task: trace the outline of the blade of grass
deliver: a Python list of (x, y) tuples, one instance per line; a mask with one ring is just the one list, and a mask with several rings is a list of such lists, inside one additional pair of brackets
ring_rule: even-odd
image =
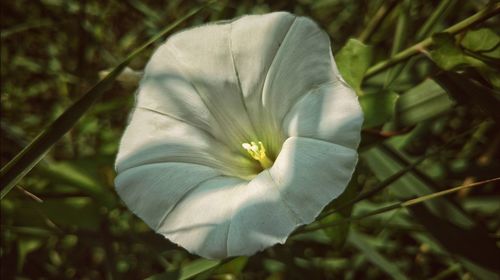
[(0, 185), (2, 189), (0, 199), (3, 199), (8, 192), (14, 187), (16, 183), (32, 169), (43, 157), (48, 151), (62, 136), (68, 132), (83, 115), (102, 94), (109, 89), (115, 79), (125, 68), (130, 62), (147, 48), (185, 21), (199, 12), (204, 8), (212, 3), (212, 1), (204, 5), (197, 8), (168, 26), (155, 36), (141, 46), (136, 49), (127, 57), (105, 77), (95, 85), (77, 101), (72, 105), (48, 127), (37, 136), (33, 141), (11, 160), (0, 172)]
[[(416, 44), (396, 54), (390, 58), (386, 60), (380, 62), (368, 69), (365, 75), (365, 80), (389, 68), (410, 58), (419, 53), (423, 50), (429, 47), (432, 43), (432, 39), (429, 37)], [(461, 32), (468, 28), (473, 26), (483, 21), (500, 13), (500, 3), (496, 3), (487, 6), (486, 8), (448, 28), (443, 31), (452, 34), (456, 34)]]

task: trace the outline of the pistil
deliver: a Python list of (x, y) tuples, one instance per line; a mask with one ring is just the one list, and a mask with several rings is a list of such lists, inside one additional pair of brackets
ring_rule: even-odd
[(242, 146), (250, 155), (252, 158), (258, 161), (262, 167), (262, 168), (266, 169), (271, 167), (273, 163), (273, 161), (267, 157), (266, 152), (266, 151), (262, 142), (261, 141), (255, 142), (251, 141), (253, 142), (247, 143), (243, 143)]

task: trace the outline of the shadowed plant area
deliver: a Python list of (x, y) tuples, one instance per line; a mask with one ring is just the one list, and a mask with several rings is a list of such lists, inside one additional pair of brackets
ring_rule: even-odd
[[(495, 1), (321, 0), (282, 1), (110, 1), (82, 0), (3, 1), (1, 4), (1, 279), (497, 279), (500, 273), (500, 5)], [(216, 55), (224, 50), (202, 47), (219, 41), (193, 27), (217, 21), (204, 29), (226, 27), (257, 33), (266, 29), (270, 49), (275, 50), (270, 58), (255, 52), (255, 59), (246, 60), (249, 49), (261, 41), (229, 41), (230, 58)], [(325, 74), (317, 69), (331, 69), (329, 53), (313, 64), (298, 64), (296, 69), (278, 68), (290, 56), (298, 60), (329, 48), (308, 41), (298, 43), (293, 31), (304, 25), (317, 32), (315, 21), (330, 39), (338, 80), (321, 80)], [(209, 87), (219, 81), (230, 91), (230, 79), (218, 73), (222, 59), (230, 61), (244, 108), (219, 105)], [(176, 91), (190, 73), (190, 82), (220, 127), (204, 126), (203, 112), (194, 110), (187, 91), (179, 91), (178, 97), (161, 91), (170, 87)], [(328, 94), (357, 95), (364, 117), (355, 171), (356, 135), (350, 127), (361, 119), (356, 106)], [(181, 161), (186, 167), (139, 173), (137, 165)], [(183, 182), (202, 176), (193, 190), (171, 189), (175, 175)], [(267, 172), (280, 191), (269, 197), (259, 180)], [(173, 61), (176, 56), (157, 52), (170, 35), (177, 54), (188, 58)], [(240, 205), (233, 215), (220, 210), (224, 228), (210, 223), (218, 210)], [(262, 108), (248, 101), (255, 89), (262, 88)], [(240, 111), (246, 111), (251, 128), (231, 127), (242, 122)], [(272, 15), (282, 21), (244, 15), (262, 15), (282, 11), (291, 12)], [(229, 239), (234, 230), (241, 236), (252, 235), (253, 239)], [(294, 45), (310, 46), (310, 54), (294, 50)], [(199, 61), (211, 61), (214, 67), (194, 68)], [(277, 200), (284, 199), (284, 210), (273, 212)], [(227, 196), (222, 202), (219, 193), (240, 191), (241, 195)], [(168, 62), (148, 63), (153, 53)], [(251, 75), (245, 69), (260, 64), (264, 67)], [(270, 22), (270, 28), (252, 30), (251, 26)], [(318, 79), (311, 90), (301, 79)], [(261, 222), (249, 219), (248, 212), (261, 214)], [(196, 121), (184, 124), (183, 129), (172, 123), (185, 119)], [(181, 215), (182, 209), (197, 209), (193, 216)], [(334, 147), (328, 142), (332, 137), (345, 141)], [(206, 259), (182, 249), (223, 259)], [(159, 132), (155, 141), (150, 141), (149, 129)], [(301, 89), (307, 89), (310, 98), (301, 98)], [(222, 230), (227, 238), (216, 244)], [(351, 169), (354, 175), (344, 190)], [(193, 52), (207, 57), (189, 58)], [(199, 129), (211, 137), (198, 137)], [(227, 153), (219, 146), (235, 147)], [(210, 229), (190, 234), (202, 226)], [(348, 160), (336, 157), (340, 151)], [(148, 68), (138, 89), (147, 62)]]

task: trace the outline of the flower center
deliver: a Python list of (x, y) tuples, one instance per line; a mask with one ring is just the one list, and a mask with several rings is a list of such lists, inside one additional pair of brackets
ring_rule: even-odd
[(261, 164), (262, 168), (266, 169), (271, 167), (273, 163), (273, 161), (268, 158), (266, 154), (266, 151), (262, 142), (261, 141), (255, 142), (251, 141), (253, 142), (247, 143), (243, 143), (242, 146), (250, 155), (253, 159), (257, 160)]

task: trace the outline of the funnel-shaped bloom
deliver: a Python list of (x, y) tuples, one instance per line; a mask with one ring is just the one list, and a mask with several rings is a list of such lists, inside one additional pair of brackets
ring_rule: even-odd
[(173, 35), (156, 51), (146, 67), (130, 122), (123, 136), (116, 162), (116, 189), (129, 208), (156, 231), (193, 253), (209, 258), (223, 258), (228, 256), (249, 255), (277, 243), (283, 243), (291, 232), (300, 225), (312, 222), (325, 206), (344, 191), (356, 165), (362, 115), (356, 95), (342, 80), (332, 57), (328, 35), (309, 19), (282, 12), (263, 15), (245, 16), (238, 19), (201, 26)]

